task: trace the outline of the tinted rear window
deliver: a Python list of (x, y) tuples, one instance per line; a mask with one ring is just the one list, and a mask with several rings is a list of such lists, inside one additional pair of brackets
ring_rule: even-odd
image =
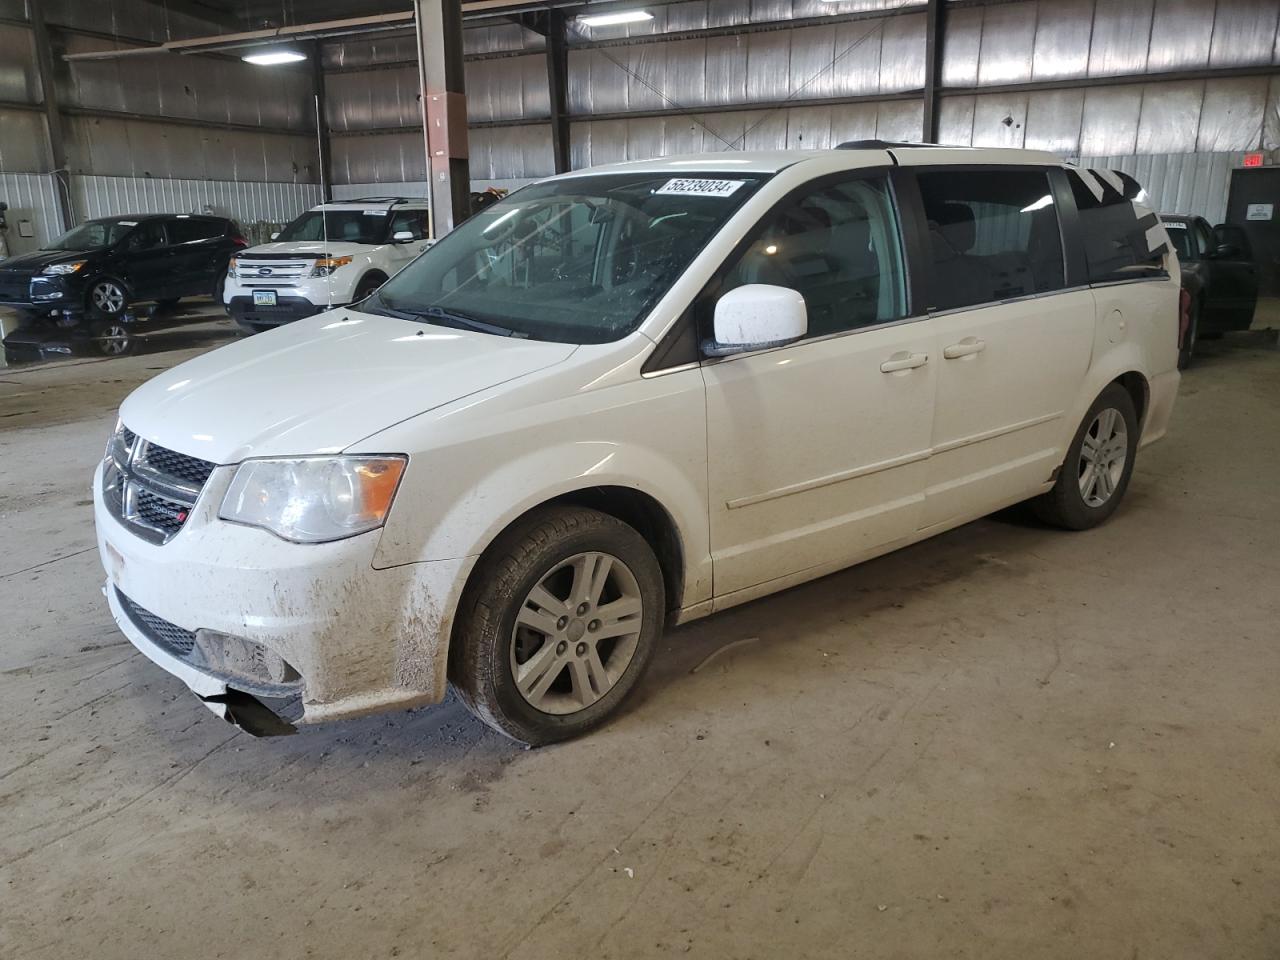
[(1116, 171), (1069, 169), (1069, 179), (1079, 214), (1090, 281), (1095, 282), (1136, 279), (1164, 275), (1163, 256), (1167, 249), (1166, 236), (1157, 215), (1145, 206), (1147, 195), (1137, 182), (1127, 175)]
[(923, 173), (918, 178), (928, 224), (932, 258), (930, 306), (942, 310), (994, 302), (1058, 290), (1064, 287), (1064, 266), (1059, 221), (1046, 170), (1007, 168), (998, 170), (945, 170)]

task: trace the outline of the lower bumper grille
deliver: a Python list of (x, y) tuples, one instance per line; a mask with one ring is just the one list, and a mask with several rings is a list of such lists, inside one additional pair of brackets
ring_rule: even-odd
[(117, 590), (117, 596), (124, 610), (137, 629), (155, 643), (174, 655), (184, 659), (190, 656), (195, 646), (195, 633), (184, 629), (148, 611)]

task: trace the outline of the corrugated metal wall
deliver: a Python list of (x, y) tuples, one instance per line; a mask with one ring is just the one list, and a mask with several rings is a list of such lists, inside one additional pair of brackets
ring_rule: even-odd
[[(1149, 165), (1145, 179), (1186, 183), (1185, 155), (1212, 155), (1211, 169), (1222, 172), (1228, 154), (1251, 149), (1280, 149), (1280, 4), (1273, 0), (1019, 0), (949, 10), (943, 59), (940, 140), (961, 145), (1040, 148), (1068, 157), (1162, 156), (1169, 160)], [(922, 0), (847, 0), (835, 8), (819, 0), (696, 0), (652, 8), (653, 21), (596, 29), (571, 27), (569, 98), (573, 167), (690, 151), (828, 147), (848, 138), (921, 139), (925, 25)], [(335, 182), (417, 182), (423, 177), (420, 135), (395, 131), (419, 123), (412, 37), (330, 45), (325, 63), (340, 72), (328, 78), (329, 112), (334, 129)], [(514, 25), (466, 30), (469, 118), (487, 125), (472, 130), (472, 171), (476, 179), (518, 181), (551, 173), (549, 127), (533, 122), (548, 115), (542, 39)], [(1169, 80), (1164, 73), (1214, 69), (1255, 69), (1258, 75)], [(868, 14), (828, 25), (788, 24), (834, 14)], [(1063, 89), (1021, 90), (1010, 86), (1061, 82)], [(1219, 172), (1204, 201), (1217, 211)], [(729, 33), (722, 29), (736, 26), (757, 32)]]
[[(1166, 157), (1140, 177), (1164, 197), (1169, 184), (1206, 183), (1172, 199), (1216, 205), (1225, 158), (1191, 162), (1185, 156), (1224, 158), (1244, 149), (1280, 149), (1280, 3), (1271, 0), (1016, 0), (949, 10), (942, 73), (941, 140), (958, 144), (1041, 147), (1069, 157)], [(570, 28), (571, 163), (579, 166), (686, 151), (827, 147), (849, 138), (921, 139), (924, 68), (924, 0), (846, 0), (834, 7), (819, 0), (690, 0), (652, 8), (653, 21), (605, 28)], [(199, 200), (181, 187), (166, 195), (154, 182), (256, 182), (273, 185), (234, 202), (267, 204), (253, 218), (270, 219), (272, 190), (319, 180), (308, 68), (257, 69), (232, 58), (167, 56), (69, 64), (63, 99), (70, 170), (91, 177), (135, 178), (134, 194)], [(425, 178), (413, 36), (402, 33), (324, 44), (323, 55), (335, 185), (407, 189)], [(473, 176), (477, 184), (515, 185), (552, 172), (544, 40), (517, 24), (494, 24), (465, 30)], [(46, 0), (50, 22), (150, 41), (214, 32), (209, 23), (133, 0)], [(39, 111), (0, 107), (0, 172), (45, 173), (51, 168)], [(36, 105), (42, 97), (28, 28), (0, 23), (0, 102)], [(1256, 75), (1169, 80), (1163, 73), (1215, 69), (1250, 70)], [(102, 38), (57, 28), (58, 42), (73, 50), (101, 47)], [(87, 181), (73, 192), (88, 214), (102, 193)], [(0, 0), (0, 15), (24, 17), (22, 0)], [(1045, 81), (1065, 84), (1059, 89), (1018, 89)]]
[[(0, 172), (0, 198), (10, 206), (5, 216), (9, 225), (6, 237), (10, 254), (15, 255), (37, 249), (63, 233), (56, 192), (58, 188), (51, 175)], [(28, 238), (22, 237), (20, 227), (21, 221), (31, 221), (34, 236)]]
[(99, 176), (77, 176), (71, 180), (76, 209), (88, 218), (125, 213), (208, 212), (233, 218), (245, 225), (255, 222), (285, 223), (322, 199), (318, 184), (203, 180), (157, 179)]

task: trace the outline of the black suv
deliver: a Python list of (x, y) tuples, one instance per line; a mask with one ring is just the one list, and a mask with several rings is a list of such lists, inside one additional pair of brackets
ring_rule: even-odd
[(184, 297), (213, 295), (218, 300), (230, 257), (248, 243), (232, 220), (215, 216), (166, 214), (112, 217), (87, 221), (38, 251), (0, 261), (0, 306), (15, 308), (32, 319), (55, 316), (65, 325), (89, 319), (90, 323), (122, 319), (128, 305), (138, 301), (154, 301), (168, 307)]

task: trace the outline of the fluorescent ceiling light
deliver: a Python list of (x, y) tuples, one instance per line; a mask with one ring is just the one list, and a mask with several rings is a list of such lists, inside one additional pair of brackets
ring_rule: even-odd
[(654, 15), (644, 10), (633, 10), (615, 13), (582, 16), (577, 18), (579, 23), (589, 27), (607, 26), (652, 20)]
[(301, 61), (307, 59), (306, 55), (298, 51), (286, 49), (276, 49), (254, 53), (247, 54), (242, 57), (244, 61), (258, 65), (275, 65)]

